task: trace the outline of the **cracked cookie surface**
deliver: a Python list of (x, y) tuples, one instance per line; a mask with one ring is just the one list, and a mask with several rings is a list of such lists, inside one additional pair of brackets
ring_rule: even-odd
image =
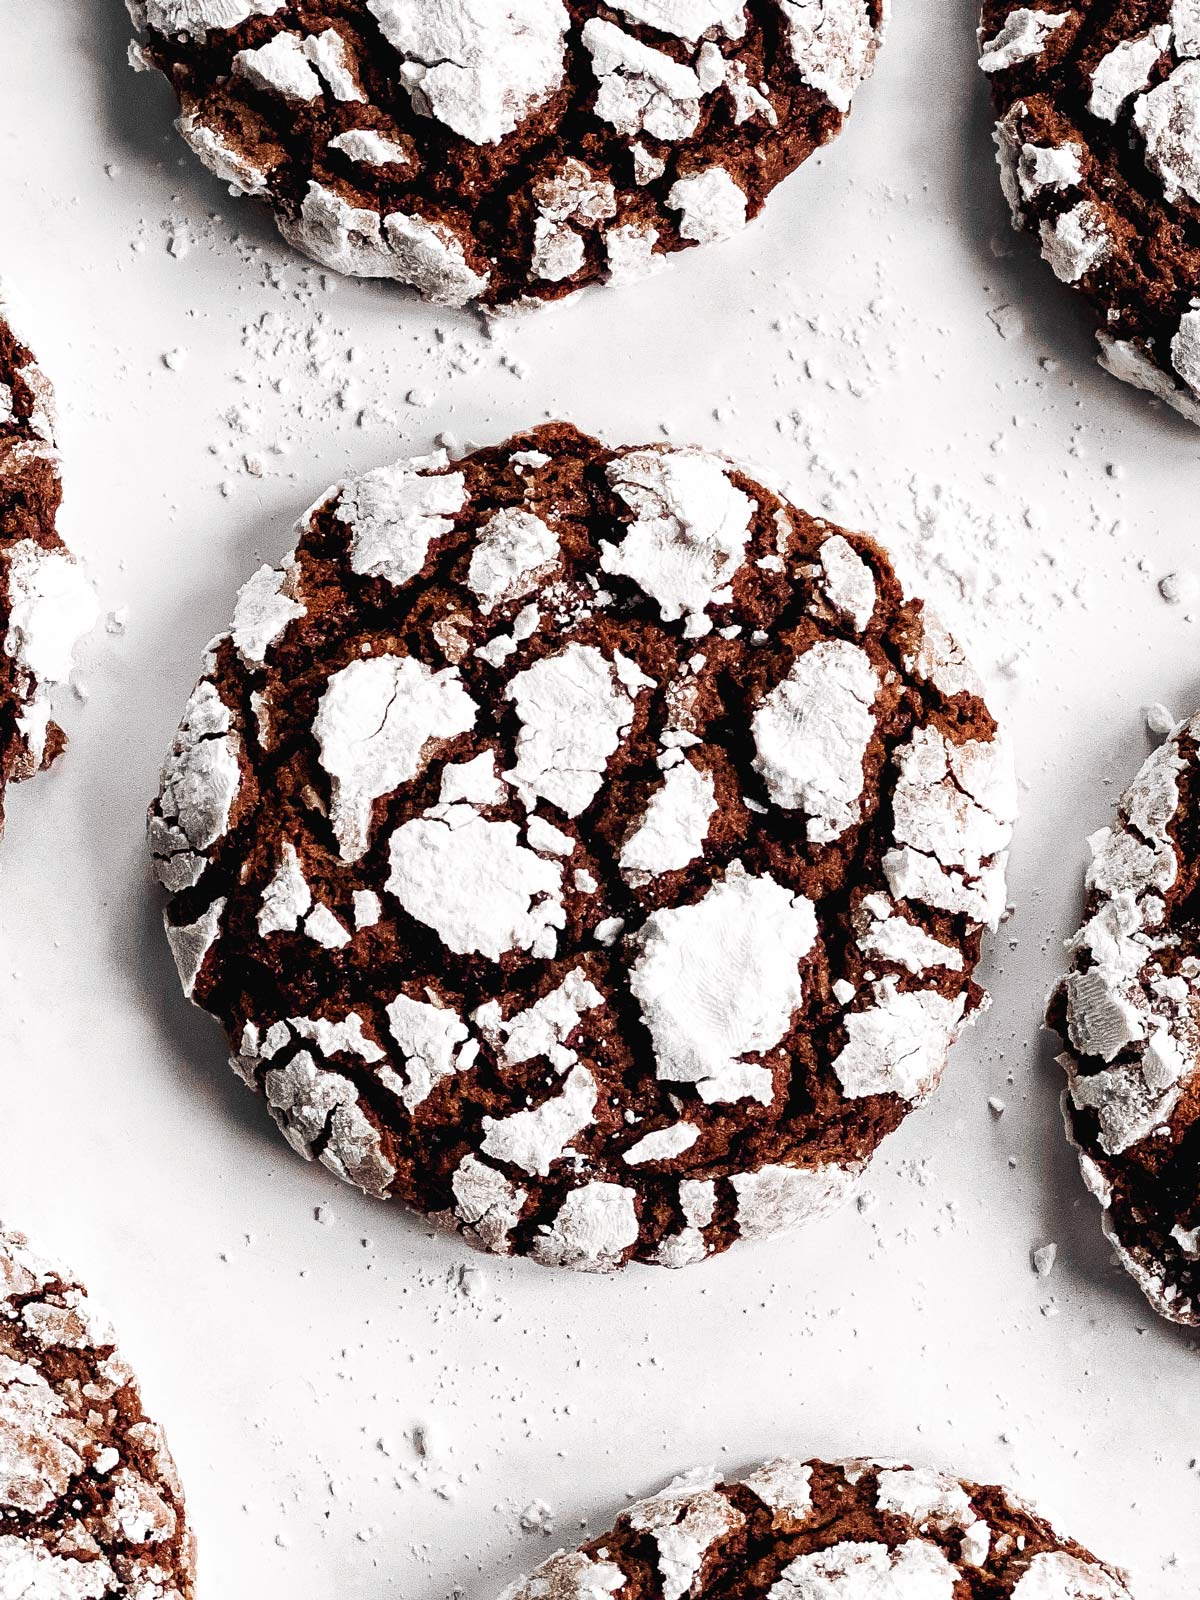
[(62, 490), (54, 441), (54, 405), (51, 387), (13, 325), (13, 313), (0, 283), (0, 640), (0, 832), (3, 828), (5, 787), (49, 766), (66, 746), (65, 734), (51, 718), (50, 694), (71, 677), (73, 648), (95, 619), (95, 600), (89, 583), (56, 530)]
[(292, 245), (337, 272), (398, 280), (438, 303), (500, 306), (557, 299), (592, 282), (627, 281), (655, 269), (669, 252), (730, 237), (760, 211), (771, 189), (839, 131), (856, 89), (871, 69), (883, 30), (886, 0), (569, 0), (127, 0), (139, 34), (131, 59), (164, 72), (178, 93), (182, 137), (217, 176), (271, 204), (281, 231)]
[(150, 845), (169, 900), (166, 925), (186, 992), (224, 1024), (240, 1075), (262, 1091), (291, 1145), (367, 1191), (442, 1218), (488, 1249), (596, 1271), (640, 1259), (677, 1266), (816, 1216), (848, 1196), (876, 1146), (938, 1083), (952, 1039), (983, 998), (972, 977), (984, 928), (1001, 915), (1014, 796), (1009, 751), (959, 650), (919, 602), (906, 598), (881, 547), (806, 516), (717, 456), (663, 445), (615, 450), (555, 423), (459, 461), (401, 462), (336, 487), (298, 526), (294, 553), (251, 577), (189, 703), (150, 815)]
[(560, 1551), (504, 1591), (500, 1600), (698, 1600), (708, 1596), (774, 1600), (1132, 1600), (1122, 1575), (1063, 1537), (1026, 1505), (1001, 1488), (982, 1486), (897, 1462), (855, 1460), (831, 1463), (779, 1458), (730, 1483), (705, 1470), (689, 1473), (622, 1513), (611, 1530), (572, 1552)]
[(1097, 312), (1101, 365), (1117, 377), (1157, 396), (1194, 423), (1200, 423), (1200, 0), (1039, 0), (1032, 6), (1005, 0), (985, 0), (980, 29), (981, 67), (991, 80), (999, 120), (995, 133), (1002, 185), (1016, 226), (1038, 234), (1043, 255), (1058, 278), (1084, 294)]
[(135, 1378), (115, 1347), (114, 1332), (89, 1301), (86, 1291), (70, 1276), (35, 1256), (23, 1235), (0, 1229), (0, 1600), (193, 1600), (194, 1551), (176, 1471), (159, 1426), (146, 1417)]
[(1200, 1326), (1200, 926), (1195, 915), (1200, 849), (1195, 820), (1200, 812), (1200, 715), (1180, 724), (1146, 761), (1120, 802), (1114, 823), (1091, 836), (1084, 924), (1068, 946), (1073, 968), (1051, 995), (1047, 1019), (1065, 1045), (1060, 1061), (1068, 1076), (1063, 1115), (1087, 1184), (1102, 1204), (1105, 1230), (1123, 1264), (1161, 1315), (1180, 1323)]

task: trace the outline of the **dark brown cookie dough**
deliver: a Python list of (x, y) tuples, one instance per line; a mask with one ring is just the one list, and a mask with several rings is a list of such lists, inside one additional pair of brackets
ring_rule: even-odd
[(880, 547), (808, 517), (712, 454), (662, 446), (614, 451), (558, 423), (459, 461), (402, 462), (338, 487), (301, 522), (295, 553), (251, 578), (187, 708), (149, 824), (158, 875), (171, 894), (167, 928), (187, 993), (223, 1022), (245, 1081), (262, 1089), (291, 1145), (366, 1190), (442, 1217), (488, 1248), (600, 1271), (637, 1258), (678, 1266), (821, 1213), (849, 1193), (876, 1146), (938, 1082), (952, 1038), (982, 997), (972, 978), (983, 927), (999, 917), (1014, 795), (1007, 750), (958, 648), (901, 586)]
[(195, 1554), (175, 1468), (159, 1427), (146, 1417), (134, 1375), (116, 1350), (113, 1333), (78, 1283), (33, 1255), (24, 1236), (0, 1229), (0, 1596), (5, 1600), (192, 1600)]
[(1097, 311), (1101, 364), (1115, 376), (1157, 395), (1193, 422), (1200, 422), (1200, 0), (1037, 0), (1031, 7), (1008, 0), (984, 0), (980, 33), (982, 69), (990, 76), (999, 117), (996, 138), (1002, 182), (1017, 227), (1039, 233), (1043, 254), (1058, 277), (1085, 295)]
[(206, 165), (238, 188), (269, 201), (286, 238), (297, 248), (340, 273), (400, 280), (436, 302), (498, 306), (557, 299), (594, 281), (624, 281), (650, 271), (669, 252), (730, 236), (760, 211), (771, 189), (839, 131), (856, 89), (870, 71), (883, 29), (884, 0), (401, 0), (127, 0), (141, 37), (132, 58), (169, 76), (181, 101), (180, 132)]
[(1180, 1323), (1200, 1326), (1200, 926), (1196, 913), (1196, 890), (1200, 875), (1200, 715), (1180, 724), (1145, 763), (1122, 798), (1114, 824), (1092, 835), (1084, 924), (1068, 946), (1073, 968), (1051, 996), (1048, 1021), (1064, 1041), (1060, 1061), (1069, 1076), (1063, 1111), (1087, 1184), (1104, 1206), (1104, 1228), (1123, 1263), (1161, 1315)]
[(612, 1530), (572, 1552), (560, 1552), (504, 1591), (501, 1600), (686, 1600), (881, 1600), (1131, 1600), (1123, 1578), (1006, 1491), (891, 1462), (853, 1461), (830, 1463), (781, 1458), (729, 1484), (706, 1472), (690, 1473), (622, 1513)]
[(65, 734), (50, 718), (49, 693), (71, 675), (73, 645), (95, 618), (92, 590), (56, 531), (62, 489), (53, 439), (53, 393), (29, 349), (12, 329), (10, 308), (0, 283), (0, 642), (0, 832), (3, 828), (5, 787), (50, 765), (65, 745)]

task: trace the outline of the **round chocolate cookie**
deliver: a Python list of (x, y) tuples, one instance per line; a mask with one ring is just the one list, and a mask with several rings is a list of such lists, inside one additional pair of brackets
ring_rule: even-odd
[(559, 1552), (503, 1592), (502, 1600), (728, 1600), (1004, 1600), (1132, 1600), (1121, 1575), (1066, 1538), (1005, 1489), (964, 1482), (934, 1471), (883, 1461), (805, 1462), (781, 1457), (731, 1483), (703, 1471), (689, 1473), (621, 1514), (611, 1531), (570, 1552)]
[(650, 271), (666, 253), (727, 238), (761, 210), (769, 191), (838, 131), (879, 47), (886, 0), (392, 0), (127, 0), (142, 37), (131, 57), (168, 75), (181, 101), (180, 133), (205, 164), (240, 190), (267, 199), (288, 242), (342, 274), (399, 280), (437, 303), (499, 305), (557, 299), (594, 281), (625, 281)]
[(999, 119), (996, 136), (1002, 183), (1016, 226), (1039, 233), (1042, 253), (1059, 279), (1083, 292), (1099, 314), (1100, 363), (1116, 377), (1157, 395), (1193, 422), (1200, 423), (1200, 0), (1039, 0), (1033, 7), (1004, 0), (983, 0), (980, 65), (991, 78)]
[(968, 666), (919, 601), (907, 600), (881, 548), (810, 518), (712, 454), (660, 446), (613, 451), (558, 423), (452, 464), (432, 458), (385, 467), (335, 489), (300, 523), (295, 552), (250, 579), (188, 705), (150, 815), (150, 845), (169, 900), (167, 930), (186, 991), (224, 1024), (245, 1081), (262, 1089), (290, 1144), (366, 1190), (441, 1216), (489, 1249), (597, 1271), (637, 1258), (681, 1266), (744, 1238), (773, 1234), (842, 1200), (881, 1139), (938, 1083), (951, 1041), (982, 997), (972, 979), (983, 927), (1000, 916), (1014, 792), (1008, 755)]
[(50, 693), (70, 677), (74, 644), (93, 624), (96, 612), (93, 590), (56, 531), (62, 488), (53, 441), (53, 395), (29, 349), (13, 330), (10, 307), (0, 283), (0, 638), (0, 832), (3, 828), (5, 787), (51, 764), (65, 745), (65, 735), (50, 718)]
[(0, 1229), (0, 1598), (9, 1600), (188, 1600), (193, 1595), (194, 1551), (175, 1468), (159, 1427), (146, 1417), (134, 1375), (116, 1350), (113, 1333), (78, 1283), (32, 1254), (23, 1236)]
[(1047, 1020), (1065, 1044), (1060, 1060), (1068, 1075), (1064, 1111), (1069, 1135), (1078, 1149), (1083, 1177), (1104, 1208), (1104, 1228), (1124, 1265), (1159, 1312), (1175, 1322), (1200, 1326), (1200, 930), (1195, 901), (1200, 877), (1200, 719), (1183, 722), (1147, 760), (1120, 802), (1115, 823), (1091, 836), (1084, 925), (1068, 946), (1073, 968), (1051, 995)]

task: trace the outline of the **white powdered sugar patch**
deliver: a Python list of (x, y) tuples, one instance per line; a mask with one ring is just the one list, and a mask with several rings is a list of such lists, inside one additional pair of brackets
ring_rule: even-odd
[(823, 589), (831, 605), (851, 621), (856, 631), (860, 633), (866, 628), (874, 612), (877, 596), (875, 580), (871, 568), (843, 535), (838, 534), (824, 541), (819, 554)]
[(695, 1144), (700, 1136), (700, 1129), (693, 1124), (682, 1122), (652, 1132), (645, 1135), (625, 1152), (622, 1158), (626, 1164), (635, 1166), (651, 1162), (669, 1161), (685, 1153)]
[(634, 22), (641, 23), (694, 45), (701, 38), (720, 30), (727, 38), (741, 39), (745, 32), (745, 6), (742, 0), (617, 0), (613, 8)]
[(812, 1467), (793, 1458), (781, 1457), (748, 1474), (743, 1481), (745, 1487), (751, 1490), (759, 1500), (774, 1512), (792, 1522), (804, 1522), (812, 1509)]
[(680, 213), (678, 227), (681, 238), (699, 244), (717, 243), (733, 237), (745, 226), (747, 219), (747, 195), (724, 166), (714, 165), (676, 180), (667, 196), (667, 207)]
[(848, 112), (855, 92), (871, 70), (881, 36), (871, 22), (866, 0), (777, 0), (788, 22), (790, 51), (804, 81), (822, 93), (838, 111)]
[(999, 33), (986, 43), (981, 40), (980, 69), (989, 74), (999, 72), (1040, 55), (1055, 32), (1070, 20), (1072, 13), (1068, 11), (1055, 13), (1023, 7), (1010, 12)]
[(323, 266), (350, 276), (392, 279), (410, 285), (433, 303), (460, 307), (481, 295), (488, 285), (488, 274), (478, 272), (468, 263), (462, 238), (445, 222), (396, 211), (381, 218), (377, 210), (354, 206), (332, 190), (314, 180), (308, 184), (297, 216), (278, 211), (275, 218), (285, 240)]
[(845, 1096), (852, 1099), (879, 1094), (896, 1094), (910, 1102), (921, 1102), (938, 1084), (965, 1008), (965, 995), (951, 1000), (934, 991), (899, 991), (894, 979), (884, 979), (871, 986), (875, 1004), (864, 1010), (852, 1012), (844, 1019), (848, 1043), (832, 1062)]
[(654, 912), (640, 929), (628, 982), (654, 1043), (657, 1075), (664, 1082), (692, 1083), (706, 1103), (730, 1103), (746, 1097), (769, 1105), (774, 1093), (770, 1068), (744, 1058), (762, 1053), (781, 1042), (803, 1000), (803, 980), (798, 965), (813, 947), (817, 933), (814, 907), (804, 896), (794, 896), (768, 876), (751, 877), (735, 865), (722, 883), (714, 884), (697, 904)]
[(1034, 1555), (1012, 1592), (1012, 1600), (1130, 1600), (1127, 1588), (1093, 1563), (1063, 1552), (1051, 1551)]
[(699, 122), (702, 87), (696, 72), (603, 19), (591, 18), (584, 24), (581, 37), (599, 84), (593, 114), (630, 139), (644, 134), (667, 141), (684, 140), (694, 133)]
[(470, 1237), (477, 1241), (481, 1248), (499, 1253), (507, 1253), (510, 1234), (528, 1197), (528, 1192), (473, 1155), (467, 1154), (456, 1170), (451, 1185), (455, 1200), (455, 1212)]
[(191, 924), (181, 925), (165, 924), (167, 938), (185, 996), (190, 999), (209, 951), (219, 937), (221, 921), (228, 901), (222, 898), (214, 902)]
[(281, 10), (288, 0), (127, 0), (134, 24), (141, 28), (153, 28), (166, 34), (183, 34), (193, 38), (203, 38), (208, 32), (234, 28), (254, 16), (270, 16)]
[(546, 1176), (554, 1162), (561, 1158), (573, 1139), (593, 1123), (597, 1099), (597, 1087), (592, 1075), (580, 1066), (574, 1066), (566, 1075), (561, 1090), (535, 1108), (521, 1110), (498, 1119), (485, 1116), (482, 1125), (485, 1131), (480, 1153), (495, 1160), (519, 1167), (530, 1174)]
[(895, 1548), (876, 1542), (844, 1542), (815, 1553), (803, 1555), (791, 1562), (768, 1592), (768, 1600), (859, 1600), (860, 1596), (879, 1596), (881, 1600), (953, 1600), (958, 1587), (959, 1573), (937, 1546), (915, 1538)]
[(263, 666), (268, 649), (280, 639), (290, 622), (307, 614), (306, 607), (294, 599), (289, 592), (295, 581), (295, 568), (289, 564), (279, 569), (265, 564), (240, 588), (235, 606), (231, 637), (241, 659), (248, 666)]
[(4, 652), (16, 665), (18, 672), (32, 676), (42, 686), (62, 685), (70, 679), (76, 645), (95, 623), (98, 611), (95, 593), (81, 565), (64, 549), (45, 549), (30, 539), (17, 541), (7, 555), (7, 627), (3, 643)]
[(478, 1054), (478, 1043), (471, 1040), (469, 1027), (453, 1009), (415, 1000), (401, 993), (386, 1007), (389, 1030), (404, 1056), (407, 1079), (399, 1088), (400, 1098), (410, 1113), (426, 1100), (441, 1081), (469, 1068)]
[(408, 583), (423, 568), (433, 540), (449, 531), (454, 518), (464, 509), (466, 493), (462, 474), (430, 474), (424, 469), (442, 464), (438, 458), (397, 463), (362, 475), (342, 490), (336, 510), (337, 519), (350, 527), (351, 570), (363, 576), (382, 577), (398, 587)]
[(654, 792), (644, 813), (622, 846), (619, 862), (622, 872), (658, 874), (681, 869), (702, 854), (710, 821), (717, 808), (713, 777), (685, 760), (667, 770), (663, 786)]
[(570, 18), (561, 0), (402, 0), (367, 0), (367, 8), (378, 22), (385, 38), (401, 56), (398, 78), (411, 97), (414, 109), (476, 144), (498, 144), (560, 87), (565, 73), (565, 41)]
[(278, 95), (286, 100), (304, 102), (321, 98), (323, 94), (322, 81), (310, 62), (301, 37), (290, 33), (279, 33), (259, 48), (238, 51), (233, 58), (233, 73), (246, 78), (255, 88)]
[(295, 847), (285, 843), (278, 867), (263, 892), (262, 903), (257, 919), (258, 933), (264, 938), (275, 932), (294, 932), (311, 909), (313, 901), (311, 890), (304, 876)]
[(226, 833), (240, 786), (240, 739), (232, 729), (232, 718), (212, 682), (203, 679), (189, 698), (173, 748), (164, 765), (160, 780), (159, 814), (150, 819), (149, 839), (159, 881), (172, 892), (195, 885), (204, 871), (209, 851)]
[(377, 131), (365, 128), (348, 130), (329, 139), (329, 148), (339, 151), (352, 161), (369, 167), (380, 168), (391, 165), (408, 166), (412, 159), (404, 146), (381, 135)]
[(481, 954), (496, 962), (507, 950), (522, 949), (544, 959), (554, 955), (557, 945), (556, 930), (565, 926), (561, 867), (522, 847), (515, 823), (484, 820), (470, 805), (439, 807), (437, 813), (402, 824), (393, 834), (389, 846), (390, 873), (385, 888), (414, 919), (433, 929), (446, 947), (459, 954)]
[(1084, 200), (1052, 220), (1043, 220), (1039, 230), (1043, 256), (1059, 279), (1066, 284), (1075, 284), (1110, 257), (1113, 247), (1113, 240), (1099, 207), (1091, 201)]
[(577, 1270), (600, 1272), (610, 1271), (621, 1265), (626, 1251), (637, 1241), (639, 1230), (635, 1192), (611, 1182), (595, 1181), (568, 1193), (552, 1224), (542, 1228), (532, 1248), (534, 1258), (547, 1265), (569, 1266)]
[(657, 1494), (632, 1506), (627, 1514), (630, 1528), (651, 1535), (656, 1545), (658, 1573), (664, 1600), (681, 1600), (690, 1593), (712, 1545), (744, 1525), (745, 1518), (724, 1495), (715, 1492), (713, 1475), (696, 1472), (679, 1477)]
[(468, 570), (467, 581), (482, 603), (485, 614), (498, 604), (523, 597), (538, 588), (557, 568), (561, 556), (557, 535), (540, 517), (520, 509), (506, 508), (494, 513), (480, 528)]
[(756, 751), (754, 769), (763, 776), (772, 803), (785, 809), (801, 811), (807, 818), (807, 837), (814, 842), (832, 842), (860, 819), (864, 777), (863, 760), (876, 727), (872, 709), (880, 682), (870, 658), (856, 645), (836, 640), (819, 642), (795, 661), (786, 677), (765, 698), (754, 713), (751, 725)]
[(617, 457), (606, 470), (610, 486), (635, 516), (619, 544), (601, 542), (601, 565), (605, 571), (630, 578), (658, 604), (664, 621), (686, 617), (698, 633), (708, 630), (707, 608), (732, 601), (732, 580), (743, 563), (755, 506), (732, 482), (725, 462), (700, 450), (637, 450)]
[(200, 160), (218, 179), (227, 184), (237, 193), (258, 197), (267, 195), (270, 171), (256, 165), (239, 149), (203, 121), (199, 113), (184, 111), (176, 121), (176, 128), (187, 145)]
[(1200, 299), (1192, 302), (1192, 308), (1183, 314), (1178, 331), (1171, 343), (1171, 360), (1175, 370), (1200, 403)]
[(893, 895), (898, 899), (910, 898), (937, 908), (961, 912), (994, 928), (1004, 910), (1004, 869), (1016, 811), (1016, 786), (1011, 754), (1003, 737), (954, 745), (935, 729), (919, 729), (892, 757), (900, 772), (893, 800), (895, 848), (884, 856), (884, 869)]
[(415, 777), (427, 762), (433, 744), (472, 729), (478, 710), (453, 667), (435, 673), (416, 658), (388, 656), (355, 661), (331, 676), (323, 694), (313, 728), (322, 766), (332, 779), (330, 821), (344, 861), (358, 861), (369, 847), (372, 802)]
[(1173, 202), (1183, 198), (1200, 203), (1200, 60), (1186, 60), (1177, 66), (1165, 81), (1139, 98), (1134, 107), (1134, 122), (1145, 143), (1146, 166), (1161, 180), (1166, 198)]
[(742, 1239), (769, 1239), (792, 1231), (841, 1207), (857, 1189), (861, 1175), (860, 1169), (831, 1163), (810, 1168), (768, 1164), (755, 1171), (733, 1175), (729, 1180), (737, 1195), (737, 1218)]
[(623, 1571), (613, 1563), (596, 1559), (582, 1552), (560, 1551), (539, 1566), (532, 1576), (518, 1579), (501, 1593), (499, 1600), (611, 1600), (625, 1585), (627, 1580)]
[(1171, 28), (1166, 25), (1159, 25), (1137, 39), (1122, 41), (1103, 58), (1092, 73), (1092, 87), (1088, 108), (1092, 114), (1109, 122), (1115, 122), (1126, 102), (1148, 86), (1153, 70), (1171, 42)]
[(530, 1006), (505, 1019), (497, 1002), (487, 1002), (474, 1013), (473, 1020), (495, 1049), (503, 1066), (511, 1066), (544, 1056), (562, 1073), (577, 1061), (577, 1055), (566, 1047), (566, 1041), (579, 1024), (584, 1013), (604, 1005), (604, 997), (579, 967), (568, 974), (561, 984)]
[(619, 657), (610, 663), (597, 648), (573, 643), (560, 653), (539, 661), (513, 678), (504, 694), (514, 705), (521, 725), (516, 744), (516, 766), (505, 775), (531, 807), (539, 795), (559, 807), (568, 817), (578, 816), (590, 803), (602, 784), (607, 764), (631, 726), (638, 692), (652, 683), (631, 663)]

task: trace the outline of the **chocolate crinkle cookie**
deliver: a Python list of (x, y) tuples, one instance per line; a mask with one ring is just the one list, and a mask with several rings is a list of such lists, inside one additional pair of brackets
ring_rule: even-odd
[(0, 638), (0, 832), (3, 827), (5, 787), (50, 765), (66, 744), (65, 736), (51, 717), (51, 694), (71, 676), (75, 643), (94, 623), (96, 607), (92, 588), (56, 530), (62, 490), (54, 441), (54, 413), (52, 389), (14, 328), (12, 309), (0, 283)]
[(187, 707), (149, 819), (156, 871), (170, 894), (166, 928), (186, 991), (225, 1025), (238, 1073), (263, 1092), (290, 1144), (365, 1190), (442, 1218), (488, 1249), (595, 1271), (636, 1258), (677, 1266), (820, 1214), (849, 1194), (874, 1148), (938, 1083), (952, 1040), (983, 997), (972, 979), (983, 929), (1001, 915), (1014, 789), (1007, 751), (969, 667), (919, 601), (907, 600), (881, 548), (805, 515), (713, 454), (663, 446), (614, 450), (556, 423), (451, 464), (439, 458), (398, 463), (337, 487), (300, 522), (294, 553), (251, 577)]
[(761, 209), (770, 190), (839, 130), (858, 86), (872, 69), (888, 0), (546, 0), (127, 0), (140, 36), (131, 53), (135, 65), (157, 67), (172, 81), (181, 103), (180, 133), (206, 166), (238, 189), (269, 201), (286, 240), (321, 264), (346, 274), (399, 280), (440, 303), (499, 306), (557, 299), (594, 281), (624, 281), (650, 272), (669, 252), (730, 237)]
[(703, 1471), (686, 1474), (621, 1514), (612, 1530), (572, 1552), (559, 1552), (505, 1590), (500, 1600), (700, 1600), (712, 1596), (774, 1600), (1132, 1600), (1121, 1575), (1066, 1538), (1005, 1489), (964, 1482), (934, 1471), (881, 1461), (807, 1462), (781, 1457), (731, 1483)]
[(159, 1426), (146, 1417), (134, 1375), (116, 1350), (113, 1332), (76, 1281), (33, 1255), (24, 1236), (0, 1228), (0, 1600), (192, 1600), (194, 1551), (175, 1468)]
[(1011, 0), (985, 0), (980, 31), (981, 67), (991, 78), (999, 119), (996, 136), (1002, 183), (1016, 226), (1038, 233), (1043, 255), (1059, 279), (1083, 292), (1098, 313), (1100, 362), (1112, 375), (1156, 395), (1195, 423), (1200, 423), (1200, 0), (1076, 0), (1075, 4), (1014, 5)]
[(1176, 1322), (1200, 1326), (1200, 927), (1196, 915), (1196, 892), (1200, 877), (1200, 719), (1200, 714), (1181, 724), (1147, 760), (1121, 800), (1115, 822), (1092, 836), (1084, 926), (1068, 946), (1073, 968), (1050, 997), (1049, 1022), (1062, 1038), (1068, 1084), (1063, 1103), (1068, 1132), (1078, 1151), (1085, 1182), (1102, 1203), (1105, 1230), (1121, 1260), (1159, 1313)]

